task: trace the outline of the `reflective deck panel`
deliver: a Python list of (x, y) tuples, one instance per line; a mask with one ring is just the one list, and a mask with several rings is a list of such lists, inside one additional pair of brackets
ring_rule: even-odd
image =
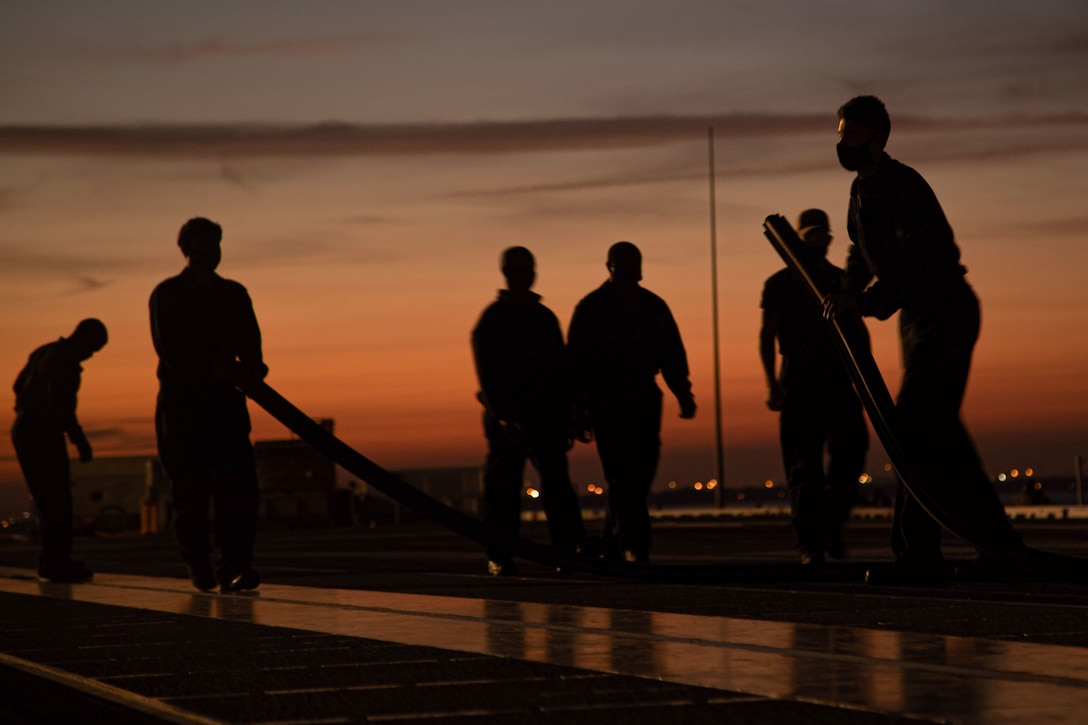
[(1088, 657), (1078, 648), (834, 626), (546, 604), (264, 584), (253, 596), (196, 593), (186, 580), (98, 573), (93, 583), (70, 585), (37, 583), (31, 571), (0, 567), (0, 591), (182, 614), (527, 660), (753, 694), (763, 697), (814, 702), (894, 714), (984, 723), (1079, 722), (1088, 703)]

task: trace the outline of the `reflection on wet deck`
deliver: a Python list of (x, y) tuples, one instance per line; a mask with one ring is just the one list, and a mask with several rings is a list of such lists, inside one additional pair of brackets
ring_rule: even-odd
[(882, 712), (966, 722), (1006, 723), (1078, 722), (1088, 704), (1088, 660), (1081, 649), (1015, 642), (732, 618), (477, 599), (266, 585), (255, 595), (196, 594), (184, 580), (100, 574), (94, 583), (78, 585), (38, 584), (26, 570), (0, 568), (0, 591), (37, 595), (305, 630), (528, 660), (741, 692), (772, 698), (801, 700)]

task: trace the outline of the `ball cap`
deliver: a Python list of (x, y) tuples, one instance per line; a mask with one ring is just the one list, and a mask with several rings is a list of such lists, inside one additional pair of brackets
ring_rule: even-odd
[(829, 219), (827, 215), (823, 210), (817, 209), (809, 209), (802, 212), (799, 217), (797, 226), (798, 230), (798, 234), (802, 239), (806, 238), (809, 232), (816, 229), (820, 229), (830, 231)]

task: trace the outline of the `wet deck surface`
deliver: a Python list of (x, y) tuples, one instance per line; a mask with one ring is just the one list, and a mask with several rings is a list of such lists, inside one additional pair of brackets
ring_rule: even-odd
[[(81, 540), (78, 553), (98, 572), (94, 582), (76, 585), (40, 584), (33, 577), (33, 546), (0, 545), (0, 666), (22, 679), (3, 678), (12, 721), (39, 722), (45, 701), (63, 710), (67, 698), (85, 721), (96, 707), (121, 707), (130, 718), (177, 722), (665, 722), (889, 723), (910, 720), (975, 723), (1082, 722), (1088, 698), (1088, 588), (1057, 582), (971, 583), (919, 588), (873, 588), (858, 581), (866, 564), (886, 558), (886, 522), (855, 522), (850, 531), (851, 560), (811, 576), (795, 564), (785, 521), (659, 522), (654, 560), (676, 564), (722, 561), (737, 566), (728, 582), (669, 582), (563, 575), (528, 563), (517, 578), (486, 577), (478, 547), (427, 524), (410, 524), (385, 529), (261, 532), (260, 567), (266, 583), (250, 595), (203, 594), (190, 587), (167, 539)], [(1088, 553), (1088, 532), (1082, 522), (1019, 523), (1029, 543), (1065, 553)], [(967, 558), (969, 550), (950, 545), (945, 552)]]

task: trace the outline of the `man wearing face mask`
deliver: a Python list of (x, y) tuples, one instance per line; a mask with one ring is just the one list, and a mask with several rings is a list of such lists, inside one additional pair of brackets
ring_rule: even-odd
[[(852, 184), (848, 215), (849, 251), (842, 289), (824, 299), (826, 317), (850, 308), (885, 321), (898, 310), (904, 371), (895, 406), (903, 444), (928, 475), (940, 474), (928, 484), (942, 487), (935, 493), (946, 512), (974, 532), (992, 550), (1015, 551), (1024, 545), (1012, 528), (959, 415), (980, 324), (979, 302), (967, 282), (953, 232), (933, 191), (919, 173), (883, 152), (890, 133), (890, 120), (882, 101), (872, 96), (858, 96), (839, 108), (837, 153), (842, 167), (857, 174)], [(923, 584), (937, 582), (944, 576), (940, 526), (900, 484), (897, 494), (892, 536), (893, 564), (868, 570), (866, 580), (873, 584)], [(982, 555), (971, 565), (957, 570), (957, 576), (982, 578), (1003, 573), (1011, 564), (992, 555)]]
[[(840, 531), (849, 516), (868, 446), (868, 434), (859, 398), (832, 342), (823, 329), (820, 307), (811, 301), (791, 269), (782, 269), (765, 282), (761, 304), (760, 354), (768, 387), (767, 407), (780, 413), (780, 441), (791, 499), (792, 521), (802, 562), (807, 566), (823, 564), (826, 555), (839, 560), (846, 554)], [(843, 271), (825, 258), (832, 238), (826, 212), (811, 208), (801, 213), (797, 232), (805, 247), (798, 250), (809, 274), (821, 290), (838, 287)], [(776, 340), (781, 354), (780, 373), (776, 374)]]
[[(205, 218), (192, 218), (182, 226), (177, 242), (188, 263), (181, 273), (160, 283), (150, 297), (151, 333), (159, 361), (157, 373), (160, 384), (156, 414), (156, 428), (160, 458), (171, 481), (174, 535), (194, 586), (205, 592), (218, 586), (221, 591), (251, 590), (259, 586), (259, 576), (252, 566), (258, 506), (258, 487), (245, 396), (235, 385), (245, 379), (262, 379), (268, 373), (262, 357), (260, 331), (247, 290), (239, 283), (221, 278), (215, 271), (220, 261), (221, 226)], [(220, 552), (214, 569), (211, 561), (213, 539)], [(209, 508), (215, 521), (209, 526)]]

